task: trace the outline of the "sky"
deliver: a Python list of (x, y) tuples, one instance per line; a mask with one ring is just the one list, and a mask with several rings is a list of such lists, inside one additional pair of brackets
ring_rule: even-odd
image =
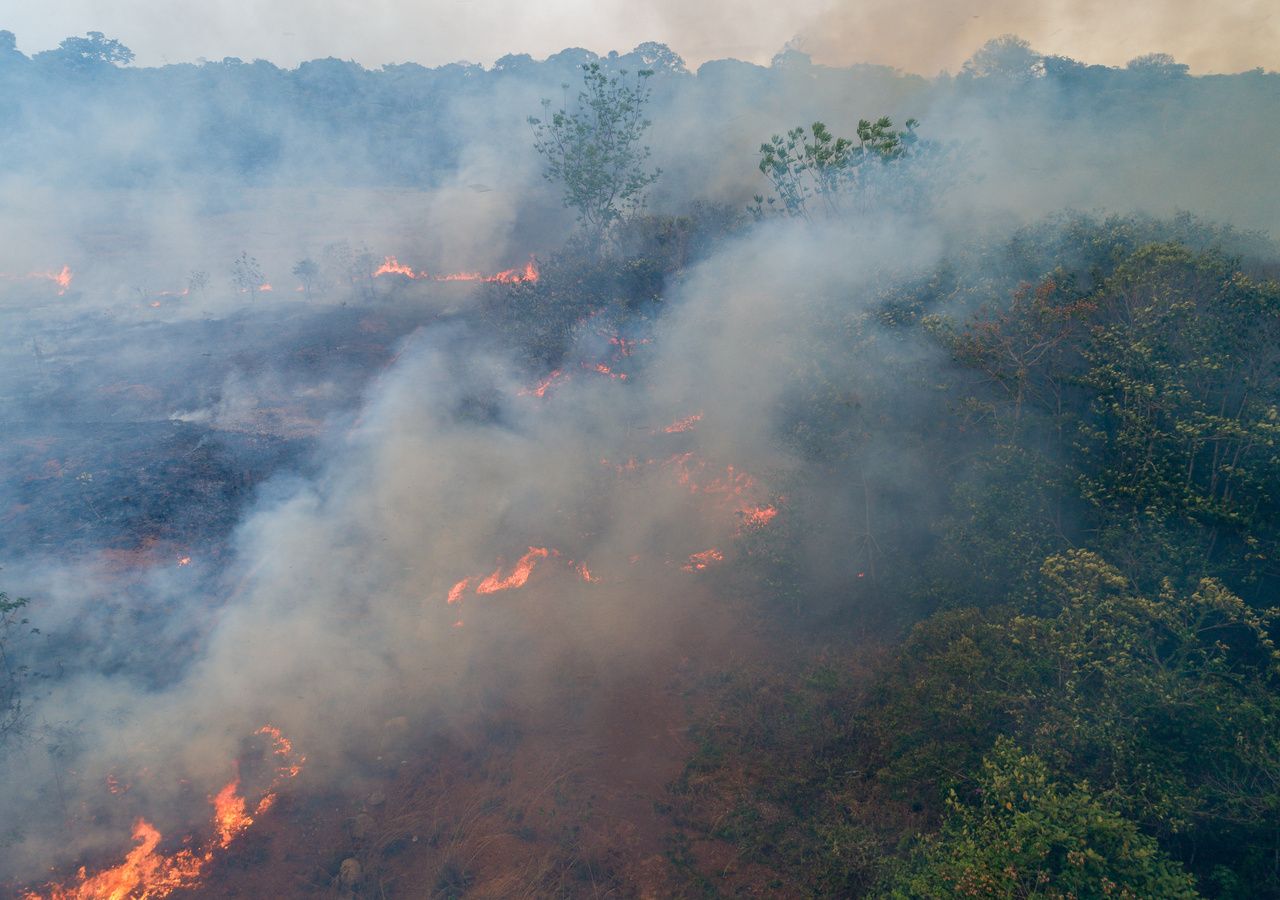
[(137, 53), (136, 65), (150, 65), (234, 56), (247, 60), (263, 58), (283, 66), (330, 55), (372, 66), (409, 61), (432, 65), (465, 60), (487, 64), (508, 53), (528, 53), (539, 59), (566, 47), (579, 46), (601, 53), (651, 40), (668, 44), (694, 67), (707, 59), (734, 57), (766, 64), (785, 45), (803, 49), (818, 62), (836, 65), (865, 62), (891, 65), (926, 75), (956, 70), (988, 38), (1011, 31), (1029, 40), (1038, 51), (1114, 66), (1147, 52), (1168, 52), (1198, 73), (1280, 69), (1280, 4), (1272, 0), (1144, 0), (976, 0), (960, 3), (941, 0), (557, 0), (110, 0), (0, 0), (0, 28), (15, 32), (20, 49), (28, 54), (55, 47), (62, 38), (95, 29), (120, 40)]

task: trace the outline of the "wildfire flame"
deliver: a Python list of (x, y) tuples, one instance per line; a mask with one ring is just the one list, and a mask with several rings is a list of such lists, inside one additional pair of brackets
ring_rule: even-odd
[(663, 429), (664, 433), (671, 434), (682, 433), (692, 430), (702, 418), (703, 414), (699, 412), (677, 420)]
[(56, 273), (51, 272), (33, 273), (33, 277), (41, 277), (49, 279), (59, 286), (58, 294), (63, 295), (71, 285), (73, 278), (73, 274), (69, 267), (64, 264), (61, 270)]
[(177, 890), (199, 886), (205, 870), (219, 851), (225, 849), (260, 816), (270, 809), (276, 798), (274, 787), (281, 779), (297, 775), (306, 757), (293, 758), (292, 743), (273, 726), (267, 725), (255, 732), (272, 740), (274, 754), (282, 758), (271, 788), (258, 802), (250, 815), (246, 798), (239, 793), (239, 776), (235, 778), (210, 799), (213, 809), (213, 836), (201, 850), (186, 848), (167, 854), (158, 850), (163, 835), (149, 822), (140, 817), (134, 825), (132, 837), (136, 845), (120, 864), (91, 876), (85, 866), (79, 869), (72, 884), (49, 884), (40, 892), (26, 892), (22, 900), (148, 900), (165, 897)]
[[(506, 575), (501, 565), (488, 575), (467, 577), (456, 582), (448, 592), (446, 598), (447, 603), (451, 605), (459, 603), (470, 586), (475, 581), (474, 592), (480, 596), (523, 587), (528, 581), (539, 561), (561, 556), (558, 550), (541, 547), (529, 547), (528, 551), (512, 566)], [(576, 563), (569, 559), (566, 564), (587, 583), (597, 583), (600, 579), (591, 573), (586, 563)], [(461, 627), (459, 621), (454, 627)]]
[(770, 504), (763, 506), (750, 506), (742, 508), (738, 512), (742, 517), (745, 525), (763, 527), (769, 524), (778, 514), (778, 509)]
[(596, 372), (612, 379), (626, 381), (628, 374), (613, 371), (610, 366), (603, 363), (598, 363), (592, 368)]
[(630, 356), (634, 351), (636, 346), (650, 343), (651, 338), (645, 338), (637, 340), (625, 338), (618, 335), (613, 335), (608, 338), (610, 344), (616, 347), (619, 355), (625, 357)]
[(502, 577), (502, 570), (500, 566), (476, 586), (476, 594), (488, 594), (521, 587), (527, 582), (538, 560), (548, 558), (549, 552), (546, 548), (530, 547), (527, 553), (520, 558), (507, 576)]
[(246, 799), (238, 793), (239, 783), (238, 778), (225, 785), (219, 793), (211, 799), (214, 807), (214, 817), (219, 847), (226, 848), (242, 832), (253, 823), (253, 818), (246, 813)]
[(158, 898), (167, 896), (175, 890), (198, 885), (206, 859), (190, 850), (183, 850), (171, 855), (156, 852), (162, 836), (146, 819), (138, 819), (131, 834), (136, 844), (120, 865), (90, 877), (82, 866), (77, 875), (78, 883), (70, 887), (50, 885), (48, 894), (27, 893), (24, 900), (93, 900), (132, 900), (136, 898)]
[(50, 270), (29, 272), (24, 276), (16, 276), (8, 274), (0, 273), (0, 278), (11, 280), (49, 280), (58, 286), (58, 296), (64, 295), (71, 285), (75, 275), (69, 266), (64, 264), (59, 272)]
[(539, 280), (539, 272), (536, 261), (533, 257), (522, 267), (511, 268), (491, 275), (475, 272), (459, 272), (432, 275), (425, 270), (416, 271), (410, 266), (403, 264), (394, 256), (385, 256), (381, 265), (372, 273), (375, 278), (387, 275), (399, 275), (412, 280), (425, 280), (443, 282), (468, 281), (506, 284), (535, 283)]
[(373, 273), (374, 278), (389, 274), (398, 274), (413, 279), (418, 277), (411, 267), (400, 264), (395, 256), (386, 256), (382, 264)]
[(707, 550), (696, 553), (690, 555), (688, 563), (681, 568), (687, 572), (693, 572), (705, 570), (713, 563), (717, 563), (723, 561), (724, 557), (720, 550), (712, 548)]
[(532, 396), (538, 398), (543, 398), (551, 387), (559, 381), (567, 381), (570, 376), (563, 373), (558, 369), (553, 371), (545, 378), (532, 388), (525, 388), (518, 391), (518, 396)]
[(254, 734), (266, 736), (272, 741), (274, 754), (283, 760), (277, 770), (277, 777), (282, 778), (292, 778), (298, 775), (306, 761), (306, 757), (302, 756), (294, 760), (293, 746), (290, 740), (284, 736), (278, 728), (270, 725), (264, 725)]

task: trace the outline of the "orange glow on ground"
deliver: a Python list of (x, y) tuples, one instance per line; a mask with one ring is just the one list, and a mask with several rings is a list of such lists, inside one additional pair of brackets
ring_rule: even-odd
[(716, 548), (712, 548), (707, 550), (696, 553), (690, 555), (688, 563), (681, 568), (687, 572), (693, 572), (705, 570), (712, 564), (723, 561), (724, 557), (722, 553)]

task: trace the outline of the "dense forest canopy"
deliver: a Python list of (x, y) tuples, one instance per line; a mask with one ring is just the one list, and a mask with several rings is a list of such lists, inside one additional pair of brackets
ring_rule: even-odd
[[(133, 68), (128, 47), (95, 31), (28, 58), (0, 31), (0, 196), (16, 222), (65, 220), (70, 246), (104, 258), (88, 287), (63, 287), (16, 318), (3, 408), (15, 476), (3, 485), (5, 590), (0, 596), (0, 746), (9, 783), (0, 810), (44, 809), (69, 792), (91, 798), (0, 832), (14, 884), (103, 862), (128, 820), (160, 807), (179, 831), (229, 757), (272, 761), (268, 808), (293, 757), (275, 725), (286, 726), (329, 783), (279, 812), (290, 824), (333, 819), (331, 830), (191, 863), (200, 876), (241, 886), (271, 867), (345, 896), (560, 895), (799, 896), (1280, 898), (1280, 218), (1280, 74), (1195, 77), (1169, 55), (1150, 52), (1117, 69), (1042, 55), (1012, 35), (991, 40), (954, 75), (928, 79), (880, 66), (824, 67), (789, 49), (766, 67), (719, 59), (691, 71), (667, 46), (501, 58), (493, 65), (363, 67), (329, 58), (284, 70), (258, 59)], [(275, 244), (243, 247), (213, 276), (197, 267), (180, 291), (108, 290), (151, 245), (110, 231), (104, 209), (181, 237), (187, 267), (203, 263), (216, 217), (288, 188), (265, 204)], [(537, 258), (501, 273), (428, 271), (364, 246), (295, 237), (344, 229), (307, 192), (352, 188), (366, 232), (395, 246), (451, 247), (471, 227)], [(653, 794), (583, 775), (629, 719), (671, 739), (668, 770), (628, 745), (622, 782), (660, 781)], [(156, 544), (207, 548), (203, 570), (117, 580)], [(427, 200), (455, 196), (434, 233), (397, 234), (390, 196)], [(144, 785), (122, 801), (92, 793), (127, 770)], [(651, 830), (596, 827), (612, 801)], [(514, 876), (484, 854), (494, 843), (523, 867)], [(651, 722), (641, 701), (657, 690), (668, 706)], [(35, 246), (15, 225), (5, 254)], [(176, 212), (149, 197), (194, 196)], [(170, 779), (141, 782), (144, 759)], [(523, 759), (553, 760), (530, 777)]]

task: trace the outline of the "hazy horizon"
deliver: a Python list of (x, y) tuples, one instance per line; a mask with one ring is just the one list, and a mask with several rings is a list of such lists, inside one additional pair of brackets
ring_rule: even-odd
[(0, 27), (16, 33), (19, 49), (28, 55), (55, 48), (63, 38), (96, 29), (121, 41), (137, 53), (136, 65), (151, 66), (228, 57), (266, 60), (287, 68), (309, 59), (333, 56), (371, 67), (411, 61), (434, 66), (463, 60), (488, 65), (507, 54), (527, 53), (540, 58), (574, 45), (600, 53), (626, 50), (647, 40), (665, 43), (695, 67), (708, 60), (730, 57), (763, 64), (787, 46), (803, 50), (823, 64), (874, 63), (927, 75), (956, 70), (983, 41), (1004, 33), (1017, 33), (1046, 55), (1062, 55), (1104, 65), (1119, 65), (1145, 53), (1168, 52), (1198, 75), (1280, 67), (1280, 18), (1261, 0), (1234, 0), (1209, 7), (1178, 0), (1117, 6), (1093, 0), (1068, 0), (1048, 6), (1015, 0), (984, 0), (961, 7), (929, 0), (890, 4), (884, 0), (856, 3), (802, 0), (785, 9), (763, 2), (686, 5), (664, 0), (635, 10), (615, 0), (599, 3), (565, 0), (513, 8), (488, 0), (459, 0), (421, 5), (392, 0), (355, 4), (339, 0), (285, 0), (267, 5), (238, 0), (216, 4), (127, 0), (105, 10), (86, 0), (52, 0), (37, 7), (0, 10)]

